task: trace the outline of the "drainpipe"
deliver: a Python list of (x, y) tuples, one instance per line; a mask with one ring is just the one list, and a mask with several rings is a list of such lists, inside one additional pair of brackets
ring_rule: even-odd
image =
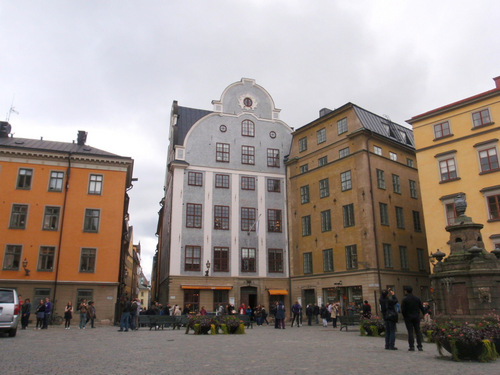
[(61, 216), (61, 223), (60, 227), (59, 236), (58, 246), (56, 258), (56, 270), (54, 284), (54, 292), (52, 302), (53, 300), (53, 309), (52, 314), (54, 314), (56, 303), (56, 297), (58, 277), (60, 260), (62, 241), (65, 219), (65, 214), (66, 208), (67, 198), (69, 187), (70, 176), (71, 168), (71, 158), (72, 154), (70, 151), (68, 154), (68, 164), (66, 174), (66, 182), (64, 190), (64, 194), (62, 211)]

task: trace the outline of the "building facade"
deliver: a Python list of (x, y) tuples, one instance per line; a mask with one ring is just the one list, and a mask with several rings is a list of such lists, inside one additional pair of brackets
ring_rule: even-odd
[(0, 139), (0, 194), (0, 258), (2, 262), (0, 277), (2, 286), (15, 287), (23, 298), (30, 298), (35, 308), (40, 299), (48, 297), (53, 301), (56, 315), (63, 315), (66, 302), (71, 301), (75, 306), (84, 298), (95, 301), (100, 321), (113, 321), (120, 287), (120, 257), (122, 252), (124, 220), (127, 215), (128, 205), (127, 188), (131, 187), (133, 160), (85, 145), (86, 132), (79, 132), (77, 142), (67, 143), (9, 137), (10, 125), (3, 123)]
[(303, 304), (339, 302), (344, 313), (349, 305), (360, 306), (365, 299), (377, 307), (380, 289), (392, 287), (398, 296), (403, 296), (403, 287), (409, 285), (423, 298), (428, 298), (429, 288), (428, 274), (429, 268), (419, 184), (412, 131), (385, 118), (378, 116), (351, 103), (334, 110), (322, 109), (318, 119), (296, 130), (293, 134), (293, 141), (287, 165), (291, 295), (293, 300), (300, 300)]
[(253, 307), (259, 304), (265, 305), (288, 294), (288, 252), (286, 226), (285, 185), (285, 173), (284, 156), (288, 154), (291, 141), (291, 129), (279, 119), (279, 111), (267, 91), (250, 79), (244, 79), (225, 88), (220, 100), (212, 100), (213, 112), (179, 106), (175, 101), (172, 106), (166, 178), (158, 227), (159, 247), (155, 256), (152, 280), (154, 298), (165, 304), (190, 305), (193, 312), (204, 306), (209, 311), (214, 311), (220, 305), (244, 303)]
[(454, 223), (456, 216), (454, 200), (460, 193), (468, 203), (467, 214), (474, 222), (483, 224), (482, 237), (486, 250), (490, 251), (500, 247), (500, 170), (498, 158), (500, 127), (495, 121), (500, 119), (500, 76), (494, 79), (496, 87), (491, 90), (427, 112), (407, 120), (413, 127), (416, 145), (426, 227), (428, 246), (431, 251), (439, 250), (448, 255), (449, 249), (447, 242), (450, 236), (444, 228)]

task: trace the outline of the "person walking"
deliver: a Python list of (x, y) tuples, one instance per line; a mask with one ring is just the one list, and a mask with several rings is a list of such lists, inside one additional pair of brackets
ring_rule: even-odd
[(88, 308), (87, 300), (85, 299), (84, 298), (78, 307), (78, 308), (80, 315), (80, 319), (79, 328), (81, 329), (85, 329), (86, 327), (87, 318)]
[(70, 302), (69, 300), (67, 304), (65, 307), (64, 317), (65, 321), (65, 329), (70, 329), (71, 319), (72, 321), (73, 308), (71, 300)]
[(420, 311), (425, 317), (425, 310), (421, 301), (418, 297), (413, 295), (411, 286), (405, 286), (404, 289), (405, 296), (402, 301), (401, 308), (402, 313), (408, 333), (409, 351), (415, 351), (414, 344), (415, 339), (414, 336), (414, 331), (416, 336), (417, 346), (418, 351), (423, 351), (422, 342), (422, 335), (420, 327)]
[(291, 324), (291, 327), (293, 327), (295, 321), (296, 322), (296, 326), (300, 328), (301, 324), (300, 318), (302, 314), (302, 307), (299, 303), (298, 301), (295, 301), (294, 305), (292, 305), (292, 310), (293, 316)]
[(40, 329), (43, 327), (45, 311), (45, 304), (43, 299), (41, 299), (36, 309), (36, 325), (35, 329)]
[(397, 298), (394, 293), (391, 289), (384, 289), (381, 294), (379, 301), (384, 320), (385, 326), (385, 350), (398, 350), (395, 346), (395, 340), (396, 324), (398, 320), (398, 315), (396, 309), (396, 305), (398, 302)]

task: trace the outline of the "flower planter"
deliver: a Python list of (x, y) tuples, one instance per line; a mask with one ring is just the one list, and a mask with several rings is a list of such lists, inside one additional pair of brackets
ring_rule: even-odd
[(477, 343), (467, 343), (455, 340), (445, 340), (441, 339), (437, 343), (440, 353), (442, 356), (441, 348), (443, 348), (452, 355), (452, 359), (456, 361), (465, 360), (473, 360), (482, 362), (495, 361), (498, 355), (495, 349), (495, 344), (488, 340), (483, 340)]

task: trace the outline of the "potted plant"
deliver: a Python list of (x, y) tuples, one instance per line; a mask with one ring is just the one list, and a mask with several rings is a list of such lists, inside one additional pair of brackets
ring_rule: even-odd
[(493, 312), (484, 316), (477, 322), (476, 326), (482, 333), (483, 338), (491, 341), (495, 346), (496, 351), (500, 354), (500, 315)]
[(189, 329), (193, 329), (195, 334), (207, 334), (212, 333), (217, 331), (218, 323), (216, 320), (206, 315), (191, 315), (187, 326), (186, 333), (188, 333)]
[(360, 324), (360, 331), (361, 335), (374, 336), (379, 336), (384, 334), (385, 332), (385, 328), (384, 321), (378, 317), (376, 316), (375, 316), (370, 319), (363, 319)]
[(421, 330), (422, 334), (427, 340), (430, 343), (434, 342), (432, 335), (434, 331), (436, 328), (436, 323), (433, 321), (429, 321), (431, 322), (425, 322), (421, 324)]
[(237, 333), (244, 334), (245, 332), (243, 323), (240, 320), (237, 316), (231, 315), (224, 315), (222, 316), (217, 316), (216, 319), (221, 329), (224, 334), (233, 334)]

